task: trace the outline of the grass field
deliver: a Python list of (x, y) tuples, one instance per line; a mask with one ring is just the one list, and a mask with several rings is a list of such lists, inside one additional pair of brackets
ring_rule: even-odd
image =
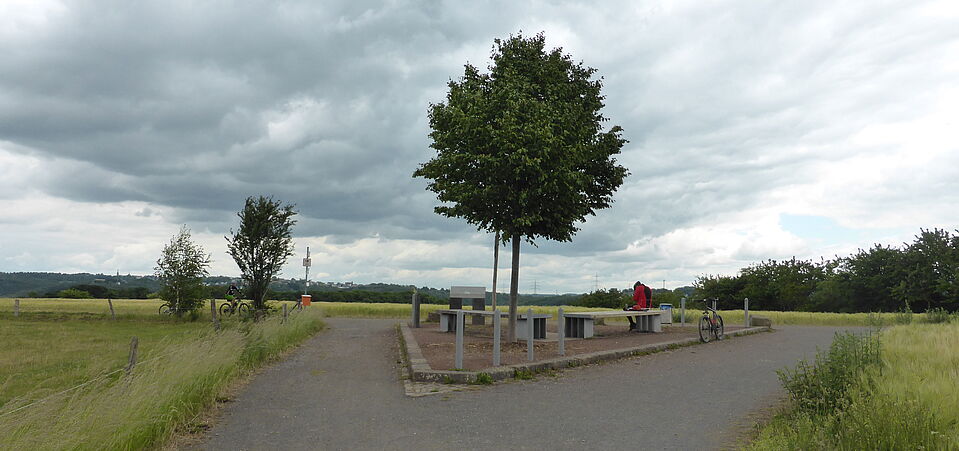
[[(757, 311), (751, 310), (750, 315), (758, 315), (770, 318), (774, 325), (812, 325), (835, 326), (867, 326), (881, 324), (894, 324), (899, 321), (902, 313), (836, 313)], [(410, 304), (394, 304), (347, 302), (318, 302), (313, 304), (320, 306), (328, 316), (383, 318), (409, 318), (413, 312)], [(744, 324), (744, 310), (726, 310), (720, 312), (726, 324), (739, 325)], [(445, 305), (422, 304), (421, 309), (421, 319), (425, 319), (429, 312), (449, 308)], [(532, 306), (534, 313), (556, 314), (558, 306)], [(702, 312), (701, 308), (686, 310), (686, 323), (697, 321)], [(563, 306), (564, 312), (611, 310), (573, 306)], [(673, 312), (674, 323), (680, 322), (680, 311), (676, 307)], [(923, 314), (913, 314), (914, 321), (919, 322), (923, 320)], [(624, 318), (607, 319), (607, 322), (626, 322)], [(529, 306), (519, 306), (519, 312), (526, 312)], [(508, 311), (508, 307), (500, 305), (497, 310)]]
[[(278, 315), (257, 323), (224, 317), (221, 331), (215, 332), (210, 324), (208, 310), (195, 322), (157, 315), (156, 310), (160, 302), (153, 300), (114, 300), (118, 320), (112, 320), (105, 300), (21, 300), (21, 316), (13, 318), (12, 300), (2, 299), (0, 307), (0, 383), (0, 449), (138, 449), (160, 446), (177, 428), (188, 429), (194, 418), (237, 378), (307, 338), (323, 326), (319, 309), (304, 310), (282, 324)], [(138, 364), (129, 376), (119, 370), (127, 363), (130, 338), (137, 335), (139, 342)], [(87, 383), (66, 393), (60, 392)]]
[[(770, 318), (774, 325), (872, 326), (879, 325), (891, 325), (904, 320), (902, 313), (833, 313), (762, 311), (750, 310), (751, 315), (760, 315)], [(43, 315), (50, 318), (88, 317), (93, 318), (106, 318), (111, 314), (106, 300), (82, 299), (21, 299), (21, 310), (24, 314)], [(412, 308), (410, 304), (347, 302), (314, 302), (313, 306), (319, 306), (326, 316), (337, 317), (382, 318), (410, 318)], [(156, 317), (161, 300), (112, 300), (118, 318), (138, 319)], [(740, 325), (744, 323), (743, 310), (725, 310), (721, 312), (726, 324)], [(13, 298), (0, 298), (0, 318), (10, 317), (13, 309)], [(447, 309), (448, 305), (430, 304), (421, 304), (421, 319), (425, 319), (428, 313), (441, 309)], [(686, 322), (697, 321), (702, 309), (697, 303), (686, 310)], [(532, 306), (535, 313), (556, 314), (558, 306)], [(565, 312), (604, 310), (574, 306), (563, 306)], [(200, 320), (210, 320), (209, 307), (200, 310)], [(924, 322), (924, 314), (911, 314), (911, 321)], [(280, 308), (284, 303), (290, 306), (295, 304), (289, 301), (279, 302), (271, 301), (270, 305)], [(678, 306), (673, 313), (675, 323), (680, 321), (680, 312)], [(509, 307), (500, 303), (498, 310), (507, 311)], [(519, 312), (525, 312), (529, 306), (519, 306)], [(626, 319), (609, 319), (610, 323)]]
[[(880, 363), (857, 369), (858, 375), (847, 388), (848, 396), (834, 408), (816, 412), (805, 411), (794, 403), (759, 431), (757, 439), (747, 447), (754, 450), (816, 449), (959, 449), (959, 367), (959, 323), (899, 325), (883, 331), (880, 336)], [(810, 374), (813, 382), (830, 371), (824, 367)], [(829, 366), (844, 365), (846, 358), (832, 360)]]

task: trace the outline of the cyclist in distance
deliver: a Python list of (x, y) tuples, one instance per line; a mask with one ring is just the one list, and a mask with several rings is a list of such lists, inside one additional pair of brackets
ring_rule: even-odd
[(240, 292), (239, 288), (237, 287), (235, 283), (231, 283), (231, 284), (225, 295), (226, 300), (232, 304), (234, 304), (237, 297), (239, 296)]
[[(651, 289), (637, 280), (633, 287), (634, 289), (633, 297), (634, 305), (629, 305), (624, 308), (625, 311), (643, 311), (649, 309), (651, 298)], [(628, 316), (627, 318), (630, 324), (629, 330), (635, 330), (636, 324), (632, 316)]]

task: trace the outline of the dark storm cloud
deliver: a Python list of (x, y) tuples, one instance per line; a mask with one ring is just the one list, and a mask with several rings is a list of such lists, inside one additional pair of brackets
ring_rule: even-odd
[(213, 231), (228, 229), (247, 195), (266, 194), (296, 204), (302, 218), (296, 233), (342, 243), (362, 238), (481, 241), (472, 225), (434, 215), (435, 198), (411, 172), (430, 157), (426, 112), (429, 103), (443, 100), (447, 80), (461, 75), (464, 62), (484, 68), (493, 39), (523, 30), (529, 34), (545, 29), (549, 45), (559, 45), (604, 77), (608, 123), (622, 125), (629, 141), (619, 161), (632, 171), (611, 209), (589, 219), (572, 243), (541, 242), (531, 253), (582, 256), (616, 252), (684, 227), (707, 224), (762, 203), (771, 190), (815, 181), (824, 164), (874, 150), (842, 142), (873, 123), (900, 120), (936, 100), (936, 90), (922, 88), (950, 83), (951, 72), (932, 70), (946, 60), (957, 33), (945, 17), (928, 16), (910, 2), (837, 6), (832, 3), (732, 2), (637, 6), (635, 2), (492, 4), (429, 2), (245, 2), (239, 3), (119, 2), (72, 3), (45, 22), (0, 42), (0, 139), (9, 151), (38, 154), (50, 162), (31, 187), (51, 195), (86, 202), (144, 201), (167, 220)]

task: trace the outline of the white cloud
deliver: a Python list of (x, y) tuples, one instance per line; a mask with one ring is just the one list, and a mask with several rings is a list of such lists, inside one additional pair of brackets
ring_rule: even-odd
[[(139, 3), (105, 18), (100, 7), (68, 2), (5, 2), (0, 9), (0, 122), (0, 270), (150, 272), (160, 249), (184, 222), (214, 258), (214, 273), (237, 274), (223, 241), (245, 196), (269, 193), (298, 206), (297, 251), (313, 248), (315, 277), (362, 282), (380, 281), (438, 286), (490, 283), (490, 238), (460, 220), (441, 219), (430, 210), (437, 202), (410, 173), (430, 156), (426, 115), (428, 104), (445, 98), (445, 81), (460, 76), (466, 62), (485, 69), (493, 38), (544, 30), (549, 44), (559, 46), (603, 75), (609, 124), (622, 125), (630, 142), (619, 159), (633, 174), (615, 197), (615, 205), (584, 224), (573, 243), (540, 243), (540, 248), (523, 247), (520, 290), (585, 291), (594, 285), (626, 287), (637, 279), (682, 285), (705, 273), (728, 273), (763, 259), (831, 257), (882, 240), (891, 245), (910, 238), (921, 227), (955, 228), (959, 183), (954, 175), (959, 159), (955, 129), (959, 115), (959, 49), (958, 8), (949, 2), (784, 3), (664, 1), (660, 2), (438, 4), (326, 2), (322, 6), (250, 2), (229, 10), (199, 7), (186, 14), (178, 2)], [(848, 242), (823, 244), (783, 229), (778, 220), (784, 214), (829, 218), (854, 233)], [(303, 270), (295, 258), (284, 274), (299, 277)]]

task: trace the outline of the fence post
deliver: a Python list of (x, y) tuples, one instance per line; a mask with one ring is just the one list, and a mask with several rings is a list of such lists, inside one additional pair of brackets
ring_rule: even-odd
[(463, 311), (458, 311), (456, 315), (456, 319), (455, 358), (455, 369), (463, 369), (463, 356), (464, 336), (463, 338), (465, 324)]
[(412, 296), (412, 328), (420, 328), (420, 305), (418, 295), (414, 287), (414, 290)]
[(285, 323), (288, 317), (288, 305), (285, 303), (283, 303), (283, 322)]
[(686, 302), (687, 298), (685, 297), (684, 296), (681, 300), (681, 326), (685, 326), (686, 306)]
[(558, 313), (558, 353), (561, 357), (565, 355), (565, 324), (563, 308), (559, 306)]
[(215, 299), (211, 299), (210, 301), (211, 309), (211, 314), (213, 325), (215, 329), (215, 330), (219, 331), (220, 327), (220, 324), (217, 317), (216, 303)]
[(493, 366), (495, 367), (500, 365), (500, 350), (501, 346), (500, 344), (501, 338), (500, 319), (499, 311), (494, 309), (493, 322)]
[(112, 302), (112, 300), (108, 298), (108, 303), (112, 319), (115, 320), (116, 320), (116, 318), (114, 308)]
[(743, 325), (747, 328), (750, 327), (749, 314), (749, 302), (748, 298), (744, 298), (744, 320), (745, 324)]
[(18, 299), (16, 299), (14, 305), (14, 317), (19, 317), (20, 304), (20, 300)]
[(527, 316), (528, 350), (528, 360), (533, 362), (534, 358), (534, 349), (533, 344), (534, 328), (534, 324), (533, 313), (532, 308), (528, 308)]
[(130, 349), (128, 365), (125, 368), (125, 373), (129, 375), (132, 371), (135, 365), (137, 360), (138, 346), (138, 338), (135, 336), (133, 336), (130, 345)]

